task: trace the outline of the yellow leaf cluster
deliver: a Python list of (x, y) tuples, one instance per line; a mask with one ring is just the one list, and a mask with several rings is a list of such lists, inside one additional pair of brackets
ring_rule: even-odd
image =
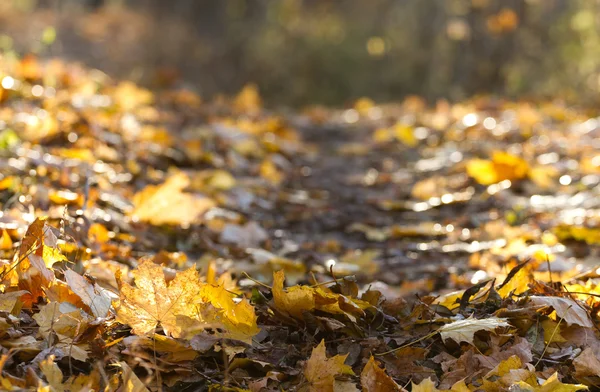
[(364, 309), (371, 306), (367, 302), (330, 292), (321, 287), (296, 286), (290, 287), (284, 290), (284, 285), (285, 275), (283, 271), (274, 272), (273, 292), (273, 296), (275, 307), (280, 311), (299, 319), (303, 319), (303, 312), (318, 310), (328, 313), (344, 315), (352, 321), (356, 321), (356, 317), (364, 316)]
[(155, 264), (149, 260), (141, 261), (137, 269), (132, 272), (136, 288), (124, 282), (119, 271), (116, 276), (120, 291), (120, 301), (114, 304), (117, 314), (117, 321), (132, 327), (133, 333), (143, 335), (153, 331), (159, 324), (166, 334), (175, 337), (188, 337), (193, 328), (211, 327), (218, 326), (226, 329), (230, 337), (249, 342), (259, 330), (256, 323), (256, 316), (251, 305), (245, 300), (235, 303), (233, 295), (220, 286), (201, 283), (197, 271), (193, 268), (177, 273), (174, 279), (167, 283), (161, 266)]
[(494, 151), (491, 160), (473, 159), (467, 162), (467, 174), (476, 180), (479, 184), (486, 185), (490, 185), (505, 180), (511, 180), (511, 181), (524, 179), (528, 174), (529, 170), (529, 166), (526, 161), (519, 157), (502, 151)]
[(373, 140), (378, 143), (383, 143), (395, 140), (399, 141), (405, 145), (409, 147), (416, 147), (418, 144), (418, 140), (415, 136), (413, 127), (405, 124), (398, 123), (394, 126), (390, 128), (380, 128), (375, 131), (373, 135)]
[(560, 225), (554, 228), (554, 233), (560, 240), (573, 239), (579, 241), (583, 241), (590, 245), (596, 245), (600, 244), (600, 228), (579, 226)]

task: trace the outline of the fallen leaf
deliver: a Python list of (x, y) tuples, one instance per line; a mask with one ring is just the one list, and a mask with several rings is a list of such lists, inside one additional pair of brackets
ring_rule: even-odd
[(564, 384), (558, 380), (558, 373), (554, 373), (551, 377), (544, 381), (543, 385), (537, 385), (533, 386), (524, 381), (520, 381), (514, 384), (516, 386), (520, 388), (519, 391), (542, 392), (572, 392), (589, 389), (587, 386), (579, 384)]
[(40, 362), (40, 369), (44, 375), (53, 392), (61, 392), (65, 391), (65, 386), (63, 383), (63, 373), (55, 362), (54, 363), (55, 357), (54, 355), (50, 355), (45, 359)]
[(83, 302), (90, 308), (94, 316), (102, 318), (106, 317), (111, 309), (112, 308), (111, 299), (107, 291), (96, 284), (92, 285), (82, 276), (72, 270), (68, 269), (64, 272), (65, 280), (73, 292), (80, 297)]
[(118, 363), (122, 370), (121, 374), (122, 382), (122, 390), (125, 392), (149, 392), (149, 391), (141, 380), (137, 376), (129, 366), (126, 362), (123, 361)]
[(506, 319), (494, 317), (488, 317), (490, 318), (480, 319), (470, 318), (463, 320), (459, 320), (445, 325), (438, 329), (438, 331), (444, 341), (449, 338), (459, 343), (464, 341), (473, 344), (474, 334), (479, 331), (483, 330), (492, 332), (501, 327), (508, 327), (511, 325), (506, 320)]
[(193, 318), (198, 314), (198, 308), (193, 305), (199, 302), (199, 295), (201, 287), (198, 274), (194, 267), (183, 272), (179, 272), (171, 282), (166, 283), (162, 267), (149, 261), (142, 261), (132, 273), (136, 287), (123, 282), (119, 270), (116, 276), (118, 282), (120, 294), (120, 301), (113, 303), (117, 313), (117, 321), (131, 326), (133, 333), (143, 335), (152, 331), (160, 324), (168, 336), (179, 337), (183, 333), (181, 325), (177, 321), (177, 316), (185, 316)]
[(241, 340), (251, 345), (252, 341), (252, 337), (256, 335), (260, 330), (257, 325), (257, 317), (251, 304), (245, 298), (238, 302), (234, 302), (234, 295), (222, 286), (208, 284), (204, 284), (200, 291), (200, 297), (204, 303), (210, 303), (216, 310), (215, 321), (223, 323), (227, 330), (226, 336), (231, 339)]
[(360, 375), (363, 392), (376, 392), (399, 391), (404, 391), (406, 390), (396, 383), (391, 377), (386, 374), (385, 369), (380, 368), (378, 363), (375, 360), (373, 356), (371, 356), (367, 364)]
[(209, 198), (187, 193), (183, 191), (190, 183), (189, 178), (184, 173), (180, 172), (170, 177), (163, 184), (156, 186), (149, 186), (134, 196), (134, 203), (135, 207), (130, 215), (142, 221), (157, 225), (167, 224), (168, 225), (188, 225), (194, 223), (199, 223), (202, 215), (211, 208), (215, 206), (215, 202)]
[(354, 375), (350, 366), (343, 364), (348, 354), (344, 355), (337, 355), (331, 358), (327, 358), (325, 344), (323, 339), (320, 344), (312, 350), (311, 356), (305, 366), (304, 375), (309, 385), (307, 390), (313, 392), (334, 392), (334, 385), (336, 377), (343, 375)]
[(577, 324), (583, 327), (592, 328), (594, 327), (593, 323), (590, 318), (587, 310), (580, 305), (575, 300), (568, 298), (544, 296), (531, 296), (530, 299), (533, 305), (544, 306), (550, 306), (556, 311), (556, 315), (564, 320), (569, 325)]
[(284, 284), (285, 276), (283, 271), (279, 271), (273, 273), (273, 298), (276, 308), (301, 320), (303, 311), (310, 311), (315, 308), (314, 290), (305, 286), (293, 286), (284, 291)]
[(252, 337), (259, 332), (253, 307), (245, 300), (235, 303), (233, 295), (222, 286), (201, 283), (197, 272), (194, 267), (176, 274), (174, 279), (167, 284), (162, 267), (149, 260), (143, 260), (133, 272), (135, 287), (123, 282), (119, 271), (117, 272), (120, 294), (120, 301), (115, 301), (114, 305), (117, 313), (117, 321), (131, 326), (134, 334), (144, 335), (154, 330), (158, 325), (162, 326), (166, 335), (178, 338), (189, 338), (206, 327), (218, 327), (226, 330), (226, 337), (251, 343)]
[(414, 392), (439, 392), (439, 391), (436, 387), (435, 383), (429, 378), (423, 380), (418, 384), (411, 383), (412, 385), (411, 391)]
[(2, 230), (2, 235), (0, 239), (0, 250), (11, 250), (13, 246), (13, 242), (6, 230)]
[(588, 376), (600, 377), (600, 360), (598, 356), (594, 352), (591, 348), (588, 347), (583, 350), (580, 355), (576, 357), (573, 361), (573, 365), (575, 369), (575, 378), (589, 377)]

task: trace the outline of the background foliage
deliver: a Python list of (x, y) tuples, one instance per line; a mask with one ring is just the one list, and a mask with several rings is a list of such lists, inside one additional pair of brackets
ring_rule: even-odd
[[(279, 104), (299, 104), (312, 103), (340, 104), (365, 95), (380, 100), (398, 99), (410, 94), (417, 94), (432, 99), (443, 97), (457, 100), (480, 92), (514, 96), (558, 96), (583, 101), (596, 100), (600, 86), (599, 2), (595, 0), (365, 0), (286, 0), (278, 1), (256, 0), (201, 1), (189, 0), (6, 0), (0, 4), (0, 31), (6, 35), (1, 44), (22, 51), (37, 51), (84, 61), (118, 76), (129, 77), (147, 84), (186, 80), (198, 87), (204, 95), (236, 91), (247, 82), (257, 82), (268, 102)], [(51, 45), (42, 45), (42, 37), (49, 25), (57, 30)]]

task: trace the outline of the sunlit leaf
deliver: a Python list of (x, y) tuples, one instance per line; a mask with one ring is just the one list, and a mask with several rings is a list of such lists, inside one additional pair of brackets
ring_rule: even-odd
[(215, 205), (214, 201), (206, 197), (197, 196), (189, 193), (185, 193), (184, 190), (190, 184), (190, 180), (185, 174), (180, 172), (172, 176), (164, 183), (158, 186), (149, 186), (135, 195), (134, 201), (135, 207), (131, 215), (142, 221), (148, 222), (157, 225), (165, 224), (178, 225), (183, 225), (200, 222), (201, 217), (204, 213)]

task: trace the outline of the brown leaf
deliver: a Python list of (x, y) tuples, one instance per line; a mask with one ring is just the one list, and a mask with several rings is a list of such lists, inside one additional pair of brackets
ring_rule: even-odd
[(575, 300), (568, 298), (544, 296), (531, 296), (530, 298), (531, 302), (535, 305), (550, 306), (555, 310), (558, 317), (563, 319), (569, 325), (578, 325), (589, 328), (593, 328), (593, 324), (589, 316), (588, 311), (580, 305)]
[(361, 384), (364, 392), (376, 392), (399, 391), (407, 391), (396, 383), (391, 377), (386, 374), (385, 369), (380, 368), (372, 355), (361, 373)]

